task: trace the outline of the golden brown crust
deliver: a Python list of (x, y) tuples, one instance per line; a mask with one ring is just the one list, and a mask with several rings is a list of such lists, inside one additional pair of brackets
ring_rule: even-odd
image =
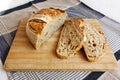
[(38, 19), (32, 19), (28, 21), (28, 24), (31, 30), (32, 31), (37, 34), (41, 34), (42, 29), (43, 29), (46, 24), (47, 23), (42, 20)]
[(48, 16), (52, 18), (53, 18), (59, 15), (60, 14), (66, 12), (64, 11), (59, 9), (51, 8), (44, 8), (42, 9), (35, 13), (34, 12), (32, 17), (31, 15), (32, 18), (28, 21), (28, 25), (31, 31), (32, 31), (37, 34), (41, 34), (41, 33), (43, 29), (47, 23), (48, 22), (41, 20), (43, 19), (39, 19), (39, 16), (37, 20), (37, 18), (34, 18), (34, 15), (40, 14), (41, 15)]
[(46, 8), (42, 9), (35, 13), (36, 14), (41, 14), (52, 17), (53, 18), (62, 13), (65, 13), (65, 11), (63, 10), (52, 8)]

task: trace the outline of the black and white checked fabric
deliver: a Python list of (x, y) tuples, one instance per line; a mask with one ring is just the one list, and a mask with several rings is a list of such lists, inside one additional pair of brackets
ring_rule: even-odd
[[(118, 61), (120, 58), (120, 31), (119, 26), (120, 28), (120, 23), (118, 23), (113, 20), (112, 20), (104, 15), (92, 9), (83, 3), (81, 1), (81, 3), (75, 6), (71, 7), (67, 9), (66, 10), (68, 14), (70, 17), (75, 16), (81, 17), (84, 18), (94, 18), (98, 19), (107, 38), (111, 46), (115, 56)], [(85, 71), (87, 72), (83, 71), (19, 71), (17, 72), (7, 72), (8, 76), (10, 80), (95, 80), (99, 78), (104, 72), (91, 72)], [(6, 57), (9, 50), (11, 44), (16, 32), (16, 30), (12, 32), (7, 32), (7, 34), (2, 35), (1, 31), (0, 34), (0, 56), (3, 63), (4, 63)], [(32, 4), (34, 4), (30, 2), (30, 3), (25, 4), (20, 7), (17, 7), (13, 9), (11, 9), (3, 13), (2, 11), (0, 14), (3, 15), (7, 14), (13, 11), (23, 9), (30, 6)], [(6, 30), (5, 28), (2, 30)], [(1, 24), (3, 23), (1, 22), (0, 22)]]

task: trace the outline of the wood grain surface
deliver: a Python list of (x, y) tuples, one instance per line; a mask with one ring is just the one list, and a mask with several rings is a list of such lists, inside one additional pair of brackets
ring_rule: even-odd
[[(15, 37), (11, 47), (9, 51), (8, 55), (4, 64), (4, 69), (12, 71), (25, 70), (72, 70), (89, 71), (107, 71), (116, 70), (118, 66), (116, 60), (108, 43), (105, 45), (104, 54), (100, 59), (95, 62), (90, 62), (87, 60), (83, 50), (80, 50), (78, 54), (74, 57), (67, 59), (59, 59), (56, 54), (56, 48), (58, 41), (60, 33), (60, 29), (54, 33), (54, 35), (47, 41), (37, 50), (35, 49), (29, 41), (25, 32), (25, 28), (27, 19), (22, 19), (19, 26)], [(85, 19), (87, 20), (95, 27), (99, 30), (101, 30), (101, 29), (97, 20), (93, 19)]]

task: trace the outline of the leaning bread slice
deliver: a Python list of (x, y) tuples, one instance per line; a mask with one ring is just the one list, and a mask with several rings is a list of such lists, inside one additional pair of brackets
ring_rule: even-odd
[(84, 50), (87, 57), (89, 61), (92, 61), (90, 62), (96, 61), (99, 57), (103, 55), (103, 51), (104, 47), (106, 41), (103, 33), (99, 31), (93, 26), (85, 20), (84, 23), (84, 24), (86, 28), (86, 33), (83, 45)]
[(85, 33), (85, 27), (83, 25), (83, 20), (80, 18), (72, 18), (68, 20), (67, 20), (64, 25), (63, 29), (62, 29), (60, 37), (57, 48), (57, 55), (61, 58), (68, 58), (74, 56), (77, 52), (78, 54), (77, 50), (78, 52), (82, 47), (83, 42)]
[(40, 45), (49, 39), (56, 30), (62, 26), (67, 18), (67, 13), (64, 11), (59, 9), (51, 8), (44, 8), (42, 9), (37, 12), (32, 14), (32, 15), (29, 19), (27, 23), (26, 30), (27, 35), (30, 41), (36, 49), (39, 49)]

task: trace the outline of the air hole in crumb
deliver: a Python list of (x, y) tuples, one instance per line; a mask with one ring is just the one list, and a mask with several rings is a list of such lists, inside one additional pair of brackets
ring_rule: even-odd
[(61, 52), (61, 50), (57, 51), (60, 52)]
[(93, 44), (94, 47), (96, 47), (96, 44)]
[(69, 40), (68, 43), (69, 45), (71, 42), (71, 40)]
[(75, 46), (75, 49), (79, 47), (77, 46), (79, 45)]
[(91, 51), (94, 52), (94, 50)]
[(97, 51), (95, 50), (95, 49), (91, 51), (93, 52)]
[(73, 34), (71, 31), (70, 34)]
[(74, 47), (71, 47), (72, 51)]
[(90, 44), (90, 41), (87, 42)]
[(103, 46), (103, 50), (104, 48), (106, 46)]

